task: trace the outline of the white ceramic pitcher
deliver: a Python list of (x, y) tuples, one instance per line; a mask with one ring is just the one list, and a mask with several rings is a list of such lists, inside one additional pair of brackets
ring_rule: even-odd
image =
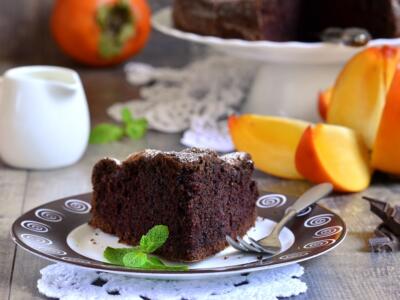
[(0, 84), (0, 156), (5, 163), (18, 168), (39, 169), (48, 169), (62, 167), (75, 163), (81, 158), (87, 146), (90, 128), (89, 113), (85, 94), (79, 76), (75, 71), (65, 68), (49, 66), (26, 66), (12, 69), (6, 71)]

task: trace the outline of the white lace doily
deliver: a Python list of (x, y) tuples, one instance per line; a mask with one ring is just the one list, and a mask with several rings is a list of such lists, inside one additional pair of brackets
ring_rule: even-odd
[(129, 82), (136, 85), (148, 85), (141, 87), (141, 99), (112, 105), (108, 110), (109, 115), (116, 120), (121, 121), (120, 111), (124, 107), (129, 108), (135, 117), (144, 117), (148, 120), (150, 128), (162, 132), (171, 133), (184, 132), (181, 142), (185, 145), (210, 148), (223, 152), (233, 151), (233, 145), (228, 133), (226, 122), (227, 116), (237, 110), (244, 99), (257, 68), (255, 63), (217, 55), (212, 55), (204, 59), (195, 62), (181, 69), (157, 68), (141, 63), (130, 62), (125, 67), (126, 76)]
[(144, 300), (180, 300), (184, 299), (191, 300), (241, 300), (245, 299), (262, 300), (275, 300), (279, 297), (288, 297), (304, 293), (308, 287), (299, 278), (305, 271), (299, 264), (295, 264), (280, 268), (240, 275), (202, 280), (173, 281), (138, 279), (131, 277), (82, 269), (65, 264), (52, 264), (41, 270), (42, 277), (38, 281), (38, 290), (46, 296), (63, 300), (83, 299), (90, 300), (111, 299)]

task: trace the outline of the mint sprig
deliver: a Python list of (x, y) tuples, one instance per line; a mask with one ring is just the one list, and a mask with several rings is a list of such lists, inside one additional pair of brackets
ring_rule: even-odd
[(103, 254), (104, 258), (106, 258), (110, 263), (123, 266), (123, 257), (127, 254), (136, 250), (133, 248), (116, 248), (108, 247), (104, 250)]
[(119, 140), (123, 137), (124, 133), (124, 130), (118, 126), (113, 124), (103, 123), (94, 128), (91, 133), (90, 136), (89, 142), (92, 144), (103, 144), (108, 143)]
[(146, 234), (141, 237), (139, 246), (129, 248), (117, 248), (107, 247), (104, 252), (103, 255), (106, 260), (113, 264), (138, 269), (168, 270), (171, 271), (184, 271), (188, 269), (188, 267), (184, 265), (170, 266), (166, 265), (157, 257), (151, 254), (162, 246), (167, 241), (169, 234), (168, 226), (162, 225), (157, 225), (152, 228)]
[(137, 140), (141, 138), (146, 134), (148, 127), (148, 121), (144, 118), (134, 118), (128, 108), (123, 108), (121, 111), (122, 123), (122, 127), (114, 124), (104, 123), (100, 124), (91, 130), (89, 141), (92, 144), (104, 144), (109, 143), (120, 140), (125, 136), (126, 136), (134, 140)]
[(121, 112), (122, 120), (123, 121), (125, 134), (129, 137), (134, 140), (138, 140), (144, 136), (148, 128), (148, 123), (146, 119), (144, 118), (134, 118), (128, 108), (123, 108)]
[(123, 265), (128, 267), (135, 268), (141, 268), (145, 266), (148, 260), (147, 254), (140, 251), (133, 251), (128, 253), (123, 256)]
[(157, 225), (150, 229), (146, 234), (141, 237), (139, 246), (140, 250), (144, 252), (145, 253), (151, 253), (155, 251), (163, 245), (166, 241), (168, 239), (169, 233), (168, 227), (164, 225)]

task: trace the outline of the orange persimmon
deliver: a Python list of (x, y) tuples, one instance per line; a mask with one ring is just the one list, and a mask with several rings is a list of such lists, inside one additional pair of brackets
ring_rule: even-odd
[(327, 89), (322, 91), (318, 94), (318, 108), (319, 114), (322, 120), (326, 121), (327, 116), (330, 102), (332, 97), (333, 89), (333, 87), (331, 87)]
[(376, 139), (373, 147), (372, 156), (372, 166), (378, 170), (394, 174), (400, 175), (400, 66), (397, 66), (395, 74), (390, 89), (387, 96), (386, 103), (381, 119)]
[(147, 42), (150, 30), (150, 10), (145, 0), (57, 0), (54, 7), (51, 19), (51, 30), (56, 41), (62, 50), (67, 54), (82, 63), (94, 66), (105, 66), (117, 64), (124, 61), (142, 49)]
[(318, 124), (314, 126), (310, 126), (305, 130), (296, 150), (295, 159), (296, 167), (299, 173), (312, 182), (317, 183), (328, 182), (332, 183), (336, 191), (351, 192), (356, 192), (364, 190), (369, 186), (371, 175), (371, 170), (369, 164), (369, 159), (368, 150), (364, 143), (356, 132), (346, 127), (326, 124)]
[(303, 121), (281, 117), (254, 115), (256, 114), (246, 114), (241, 116), (231, 116), (228, 121), (229, 128), (232, 139), (236, 149), (242, 151), (250, 153), (257, 169), (276, 176), (291, 179), (301, 179), (303, 178), (296, 169), (295, 162), (295, 158), (296, 148), (301, 138), (304, 131), (310, 124)]

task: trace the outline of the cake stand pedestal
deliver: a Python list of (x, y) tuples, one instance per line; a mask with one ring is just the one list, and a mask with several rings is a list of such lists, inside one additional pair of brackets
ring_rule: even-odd
[[(249, 41), (234, 39), (225, 39), (209, 36), (203, 36), (178, 30), (173, 27), (171, 8), (166, 8), (154, 14), (152, 21), (154, 28), (168, 35), (193, 42), (209, 45), (219, 51), (238, 58), (256, 61), (260, 62), (260, 68), (255, 79), (247, 100), (243, 108), (243, 112), (292, 117), (314, 122), (320, 120), (317, 108), (317, 98), (318, 92), (333, 85), (336, 77), (346, 61), (362, 49), (335, 44), (323, 43), (283, 42), (259, 41)], [(368, 46), (393, 45), (400, 46), (400, 39), (380, 39), (371, 41)]]
[(340, 65), (312, 65), (294, 64), (264, 63), (260, 68), (254, 81), (247, 100), (242, 108), (242, 112), (284, 116), (296, 118), (311, 121), (318, 121), (320, 118), (318, 114), (317, 103), (317, 97), (318, 91), (332, 85), (340, 69)]

